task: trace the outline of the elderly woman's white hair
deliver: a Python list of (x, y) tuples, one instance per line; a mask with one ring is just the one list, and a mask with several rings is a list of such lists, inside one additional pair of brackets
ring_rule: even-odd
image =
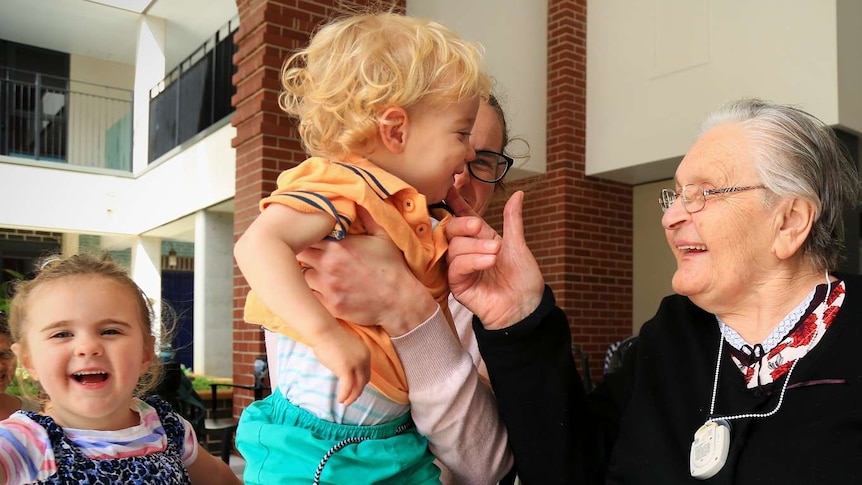
[(702, 133), (717, 125), (725, 123), (740, 123), (751, 141), (755, 151), (754, 156), (761, 183), (777, 196), (802, 198), (812, 203), (816, 211), (813, 227), (803, 247), (803, 251), (819, 269), (834, 270), (840, 261), (845, 240), (844, 219), (845, 209), (856, 207), (859, 197), (859, 177), (850, 157), (833, 130), (816, 117), (800, 109), (785, 105), (780, 105), (757, 99), (742, 99), (717, 108), (705, 119), (701, 127)]

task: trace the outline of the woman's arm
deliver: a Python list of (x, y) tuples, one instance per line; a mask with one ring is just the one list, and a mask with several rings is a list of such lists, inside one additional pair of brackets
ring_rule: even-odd
[(514, 455), (519, 477), (524, 485), (586, 483), (587, 466), (590, 461), (593, 431), (590, 427), (585, 392), (571, 353), (571, 337), (566, 316), (555, 304), (550, 288), (546, 288), (542, 301), (534, 312), (521, 322), (500, 330), (486, 330), (478, 319), (474, 320), (478, 343), (487, 367), (502, 418), (508, 428), (510, 447)]
[(420, 432), (429, 438), (431, 451), (452, 473), (455, 484), (495, 484), (513, 467), (505, 428), (501, 424), (494, 397), (486, 383), (479, 377), (471, 356), (462, 346), (457, 336), (453, 334), (442, 312), (438, 311), (430, 319), (407, 334), (392, 339), (404, 367), (410, 389), (410, 398), (413, 418)]
[(509, 432), (509, 445), (514, 455), (519, 477), (524, 485), (585, 483), (588, 463), (592, 462), (592, 431), (589, 424), (585, 392), (571, 353), (571, 336), (566, 316), (556, 305), (551, 290), (545, 286), (538, 264), (524, 241), (521, 214), (524, 193), (518, 192), (511, 197), (504, 210), (504, 235), (500, 236), (456, 197), (446, 199), (459, 216), (446, 227), (450, 242), (448, 255), (450, 284), (455, 297), (476, 314), (474, 327), (481, 352), (486, 364), (502, 418)]

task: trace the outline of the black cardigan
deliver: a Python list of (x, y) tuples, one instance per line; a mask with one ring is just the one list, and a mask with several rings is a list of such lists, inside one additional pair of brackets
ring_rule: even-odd
[[(664, 299), (655, 317), (645, 324), (635, 345), (628, 351), (621, 371), (608, 376), (590, 395), (585, 395), (571, 355), (571, 337), (566, 316), (556, 305), (551, 290), (546, 288), (542, 303), (530, 317), (507, 329), (489, 332), (474, 320), (479, 347), (487, 366), (522, 482), (526, 485), (598, 483), (660, 485), (685, 484), (830, 484), (862, 484), (862, 280), (859, 276), (838, 275), (846, 282), (847, 295), (840, 311), (821, 341), (795, 367), (780, 411), (768, 418), (733, 420), (731, 442), (727, 463), (717, 475), (703, 482), (689, 475), (689, 451), (694, 432), (707, 420), (720, 334), (714, 317), (694, 305), (688, 298), (676, 295)], [(785, 377), (760, 389), (748, 389), (724, 347), (715, 414), (763, 413), (774, 409)]]

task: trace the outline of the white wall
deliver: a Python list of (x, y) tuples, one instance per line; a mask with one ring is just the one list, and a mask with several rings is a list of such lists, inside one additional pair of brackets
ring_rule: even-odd
[(457, 32), (466, 39), (480, 43), (484, 46), (487, 65), (496, 82), (495, 93), (499, 95), (506, 114), (511, 135), (524, 137), (530, 143), (530, 159), (527, 164), (517, 165), (511, 176), (515, 178), (544, 172), (546, 163), (547, 24), (547, 0), (407, 0), (408, 15), (436, 20)]
[(134, 127), (132, 164), (134, 173), (139, 173), (147, 168), (149, 161), (149, 128), (150, 90), (165, 78), (166, 70), (165, 50), (166, 46), (165, 32), (167, 23), (167, 19), (144, 15), (139, 20), (137, 36), (135, 66), (134, 113)]
[(206, 211), (198, 211), (195, 217), (194, 332), (195, 337), (193, 370), (213, 376), (231, 376), (233, 372), (233, 357), (232, 353), (233, 335), (233, 214)]
[(6, 203), (0, 205), (0, 227), (47, 228), (57, 232), (139, 234), (233, 197), (235, 190), (235, 150), (230, 147), (230, 140), (235, 136), (235, 128), (225, 125), (201, 141), (191, 146), (175, 157), (146, 172), (136, 180), (128, 176), (105, 175), (86, 171), (56, 170), (57, 164), (45, 162), (12, 162), (8, 157), (0, 162), (0, 193)]
[(236, 156), (231, 144), (237, 130), (229, 124), (225, 125), (196, 143), (184, 149), (177, 155), (141, 175), (133, 187), (133, 191), (124, 197), (123, 216), (135, 222), (132, 231), (137, 234), (153, 229), (178, 218), (193, 213), (234, 197), (235, 187)]
[(87, 89), (75, 83), (78, 81), (128, 90), (134, 89), (135, 67), (124, 63), (107, 61), (91, 57), (70, 54), (70, 71), (69, 78), (73, 80), (72, 85), (77, 90)]
[(132, 104), (131, 91), (134, 86), (134, 67), (126, 64), (101, 60), (95, 58), (72, 54), (70, 58), (70, 95), (68, 101), (68, 143), (67, 162), (71, 165), (98, 167), (106, 167), (106, 132), (120, 120), (127, 117), (128, 136), (131, 136), (131, 124)]
[(100, 233), (120, 230), (128, 225), (112, 215), (118, 206), (118, 197), (128, 191), (134, 180), (124, 177), (100, 175), (84, 172), (57, 170), (55, 163), (0, 163), (0, 192), (5, 203), (0, 204), (0, 226), (29, 228), (62, 232)]
[[(798, 104), (830, 124), (839, 123), (836, 0), (602, 0), (588, 2), (587, 125), (586, 168), (588, 175), (607, 176), (629, 183), (640, 183), (672, 177), (675, 164), (672, 160), (682, 155), (695, 138), (699, 122), (711, 108), (733, 98), (755, 96), (778, 102)], [(858, 33), (860, 23), (858, 17), (852, 25)], [(654, 166), (631, 167), (664, 160)], [(847, 10), (861, 10), (857, 5)], [(854, 51), (858, 57), (858, 42)]]
[(673, 179), (642, 185), (633, 188), (633, 271), (633, 334), (637, 334), (641, 325), (654, 316), (663, 297), (672, 294), (671, 279), (676, 269), (676, 263), (667, 243), (661, 221), (662, 214), (657, 202), (661, 188), (673, 188), (674, 184)]

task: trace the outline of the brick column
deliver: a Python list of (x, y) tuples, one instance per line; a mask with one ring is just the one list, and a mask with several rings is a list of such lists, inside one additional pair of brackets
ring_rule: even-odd
[[(232, 102), (236, 110), (231, 121), (237, 132), (232, 144), (236, 151), (236, 185), (234, 227), (234, 235), (237, 239), (258, 215), (258, 202), (275, 188), (275, 181), (279, 173), (306, 158), (293, 121), (278, 108), (279, 78), (282, 64), (292, 51), (306, 44), (313, 28), (328, 15), (327, 9), (317, 3), (301, 2), (302, 8), (271, 0), (238, 0), (240, 27), (233, 38), (238, 48), (233, 60), (238, 68), (233, 80), (237, 90)], [(234, 265), (234, 289), (233, 372), (235, 383), (253, 385), (253, 360), (265, 353), (261, 328), (246, 324), (241, 317), (248, 286), (238, 268)], [(251, 391), (236, 389), (234, 403), (236, 410), (244, 408), (253, 400)]]
[[(547, 169), (546, 174), (512, 185), (526, 189), (524, 214), (527, 243), (537, 258), (547, 282), (554, 290), (558, 303), (568, 316), (574, 340), (589, 356), (593, 383), (601, 378), (602, 364), (607, 345), (631, 334), (632, 302), (632, 193), (630, 186), (585, 176), (586, 86), (586, 0), (549, 0), (548, 15)], [(498, 201), (487, 211), (495, 225), (501, 225), (502, 201)]]

